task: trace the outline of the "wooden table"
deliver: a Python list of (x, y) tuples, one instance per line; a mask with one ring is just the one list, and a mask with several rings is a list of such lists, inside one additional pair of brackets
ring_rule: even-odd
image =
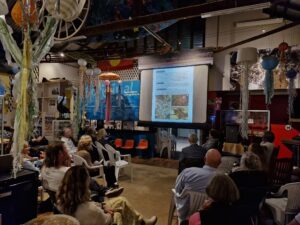
[(300, 155), (300, 140), (284, 139), (282, 139), (281, 142), (288, 147), (291, 146), (296, 146), (296, 154), (297, 166), (299, 169), (300, 165), (300, 160), (299, 155), (300, 157), (299, 153)]

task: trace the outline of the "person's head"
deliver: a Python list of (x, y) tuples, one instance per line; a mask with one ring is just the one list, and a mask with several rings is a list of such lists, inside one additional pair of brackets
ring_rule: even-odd
[(90, 192), (89, 188), (90, 178), (89, 174), (87, 170), (84, 166), (73, 166), (66, 172), (62, 181), (59, 189), (57, 195), (57, 203), (59, 206), (61, 211), (65, 214), (72, 215), (76, 212), (78, 205), (79, 205), (90, 200)]
[(97, 139), (99, 140), (103, 140), (107, 135), (107, 133), (105, 129), (103, 128), (99, 130), (97, 134)]
[(64, 142), (56, 142), (47, 146), (45, 153), (44, 165), (47, 167), (54, 167), (58, 168), (64, 165), (65, 160), (67, 159), (68, 155), (66, 148), (63, 143)]
[(82, 150), (86, 150), (88, 151), (92, 149), (92, 140), (91, 136), (87, 135), (82, 135), (80, 138), (79, 142), (78, 143), (78, 151)]
[(87, 127), (85, 133), (87, 135), (91, 136), (92, 138), (96, 136), (96, 131), (91, 127)]
[(206, 188), (206, 192), (209, 197), (214, 201), (216, 202), (220, 202), (226, 204), (230, 204), (238, 200), (240, 196), (239, 191), (236, 185), (232, 179), (227, 175), (223, 174), (218, 174), (213, 177), (213, 178), (209, 184)]
[(214, 139), (218, 139), (219, 137), (219, 131), (215, 129), (211, 129), (209, 133), (209, 137)]
[(22, 154), (27, 155), (29, 154), (30, 149), (29, 145), (27, 141), (25, 141), (23, 146), (22, 153)]
[(216, 168), (220, 165), (221, 161), (221, 156), (220, 152), (216, 149), (209, 149), (206, 154), (205, 157), (205, 165), (209, 165), (208, 166)]
[(191, 133), (188, 139), (190, 144), (197, 144), (198, 140), (197, 136), (194, 132), (192, 135)]
[(275, 139), (275, 137), (274, 133), (270, 131), (266, 131), (265, 133), (264, 131), (264, 134), (262, 138), (262, 141), (267, 142), (273, 143)]
[(241, 159), (240, 166), (242, 169), (251, 170), (261, 170), (262, 168), (262, 163), (258, 155), (257, 155), (252, 152), (247, 152), (243, 154)]
[(63, 136), (67, 138), (71, 138), (73, 134), (72, 133), (72, 129), (69, 127), (65, 127), (63, 130)]

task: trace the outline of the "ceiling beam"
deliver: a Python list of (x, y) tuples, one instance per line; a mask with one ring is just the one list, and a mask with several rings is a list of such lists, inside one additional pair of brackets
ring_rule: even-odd
[(214, 2), (196, 5), (185, 7), (163, 12), (142, 16), (135, 17), (135, 18), (117, 21), (106, 23), (99, 25), (85, 28), (80, 31), (78, 35), (93, 36), (98, 36), (104, 33), (112, 32), (134, 28), (156, 23), (160, 23), (165, 21), (176, 20), (180, 20), (189, 18), (198, 17), (203, 13), (233, 8), (270, 2), (269, 0), (220, 0)]
[(224, 51), (247, 43), (253, 41), (263, 38), (276, 33), (283, 31), (287, 29), (289, 29), (298, 25), (300, 24), (297, 22), (293, 22), (288, 24), (287, 24), (272, 30), (266, 32), (262, 34), (249, 38), (236, 43), (230, 45), (216, 50), (213, 52), (216, 53), (222, 52)]

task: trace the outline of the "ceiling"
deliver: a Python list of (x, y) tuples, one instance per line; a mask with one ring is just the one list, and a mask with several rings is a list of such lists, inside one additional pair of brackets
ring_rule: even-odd
[[(204, 47), (204, 37), (205, 25), (204, 20), (200, 18), (201, 13), (206, 12), (241, 6), (256, 4), (269, 1), (265, 0), (225, 0), (221, 1), (187, 0), (90, 0), (90, 7), (85, 24), (76, 36), (67, 41), (57, 42), (43, 61), (59, 62), (74, 61), (74, 59), (84, 56), (89, 57), (93, 60), (133, 57), (140, 55), (158, 53), (166, 53), (169, 51), (179, 50), (183, 48)], [(14, 36), (18, 43), (22, 44), (22, 34), (20, 30), (13, 22), (9, 14), (7, 20), (14, 30)], [(282, 1), (272, 1), (274, 6), (280, 4), (285, 6), (290, 3)], [(275, 7), (267, 10), (266, 13), (277, 16)], [(17, 0), (7, 0), (10, 10)], [(0, 43), (0, 59), (4, 59), (4, 52)], [(60, 56), (61, 51), (65, 53), (65, 57)]]

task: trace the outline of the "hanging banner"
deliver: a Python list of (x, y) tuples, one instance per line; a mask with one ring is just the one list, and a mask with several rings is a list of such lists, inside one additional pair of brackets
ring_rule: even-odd
[[(130, 80), (128, 81), (123, 81), (122, 83), (118, 83), (118, 81), (111, 81), (110, 85), (111, 87), (111, 120), (120, 120), (124, 121), (129, 120), (136, 121), (138, 120), (139, 112), (140, 85), (140, 80)], [(96, 101), (96, 96), (94, 87), (91, 91), (90, 97), (87, 101), (85, 109), (86, 109), (86, 118), (93, 120), (105, 120), (106, 100), (106, 87), (103, 81), (101, 84), (99, 99), (100, 105), (97, 111), (94, 110)]]

